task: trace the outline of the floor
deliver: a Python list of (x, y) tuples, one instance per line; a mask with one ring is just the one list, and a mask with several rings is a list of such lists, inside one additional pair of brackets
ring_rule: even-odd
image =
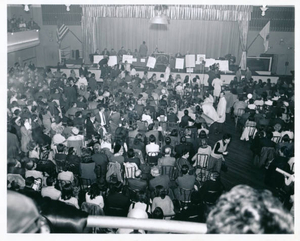
[(214, 143), (221, 139), (225, 132), (232, 134), (232, 139), (228, 147), (228, 154), (225, 158), (228, 168), (228, 172), (221, 172), (221, 180), (225, 187), (227, 191), (233, 187), (237, 185), (242, 184), (248, 185), (254, 188), (261, 189), (270, 189), (264, 183), (264, 174), (265, 170), (256, 168), (253, 164), (252, 155), (250, 148), (250, 143), (245, 141), (240, 141), (241, 132), (243, 131), (235, 129), (234, 120), (227, 116), (223, 128), (223, 133), (215, 135), (213, 130), (215, 126), (211, 125), (208, 143), (213, 149)]

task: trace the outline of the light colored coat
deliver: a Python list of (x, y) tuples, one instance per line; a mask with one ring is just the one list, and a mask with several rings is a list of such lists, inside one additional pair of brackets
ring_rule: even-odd
[(225, 97), (221, 97), (223, 98), (220, 98), (217, 108), (217, 112), (219, 116), (219, 119), (216, 121), (219, 123), (224, 123), (226, 118), (226, 105), (227, 105)]

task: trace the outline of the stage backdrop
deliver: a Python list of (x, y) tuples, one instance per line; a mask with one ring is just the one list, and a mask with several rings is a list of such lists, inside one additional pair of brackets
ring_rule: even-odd
[[(98, 47), (101, 51), (106, 48), (110, 51), (113, 47), (117, 52), (123, 45), (126, 50), (131, 49), (131, 51), (138, 49), (142, 41), (146, 41), (148, 48), (148, 55), (152, 53), (155, 48), (166, 53), (174, 54), (179, 51), (182, 54), (190, 53), (201, 54), (214, 58), (223, 57), (228, 53), (237, 57), (236, 63), (239, 63), (241, 54), (239, 35), (238, 21), (243, 20), (250, 21), (252, 8), (245, 6), (235, 6), (215, 7), (212, 5), (208, 7), (187, 9), (187, 8), (174, 9), (170, 6), (167, 13), (171, 20), (169, 25), (150, 25), (149, 20), (153, 13), (151, 6), (132, 6), (124, 7), (120, 11), (118, 7), (101, 6), (93, 7), (89, 5), (83, 5), (82, 25), (84, 58), (88, 60), (88, 54), (94, 53)], [(145, 8), (150, 8), (147, 13)]]

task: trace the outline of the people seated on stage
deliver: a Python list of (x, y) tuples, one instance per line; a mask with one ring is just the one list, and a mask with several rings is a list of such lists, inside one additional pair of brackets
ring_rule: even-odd
[(134, 59), (135, 58), (140, 58), (140, 54), (137, 50), (136, 48), (135, 50), (132, 54)]
[(139, 54), (141, 58), (147, 57), (148, 48), (145, 41), (142, 41), (144, 42), (140, 45), (139, 50)]
[(118, 55), (121, 59), (123, 56), (124, 54), (125, 56), (127, 52), (126, 51), (123, 46), (122, 46), (120, 50), (118, 51)]
[(110, 52), (110, 56), (117, 56), (117, 53), (114, 49), (113, 47)]
[(95, 55), (101, 55), (101, 53), (99, 49), (97, 48), (94, 54)]
[(110, 54), (108, 50), (106, 49), (108, 48), (104, 48), (104, 49), (101, 54), (104, 56), (109, 56)]

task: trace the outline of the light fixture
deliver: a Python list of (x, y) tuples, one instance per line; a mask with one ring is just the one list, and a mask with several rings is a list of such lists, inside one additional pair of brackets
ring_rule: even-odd
[(168, 17), (166, 16), (165, 12), (168, 8), (168, 6), (164, 5), (158, 5), (154, 7), (155, 12), (155, 16), (154, 17), (150, 19), (150, 24), (155, 24), (166, 25), (170, 23), (170, 21)]
[(24, 7), (24, 11), (28, 12), (30, 9), (29, 10), (29, 5), (25, 4)]
[(269, 9), (265, 6), (267, 5), (262, 5), (262, 7), (260, 7), (261, 11), (262, 11), (261, 16), (265, 16), (265, 12)]
[(70, 4), (65, 4), (66, 8), (66, 12), (67, 10), (69, 13), (70, 9)]

